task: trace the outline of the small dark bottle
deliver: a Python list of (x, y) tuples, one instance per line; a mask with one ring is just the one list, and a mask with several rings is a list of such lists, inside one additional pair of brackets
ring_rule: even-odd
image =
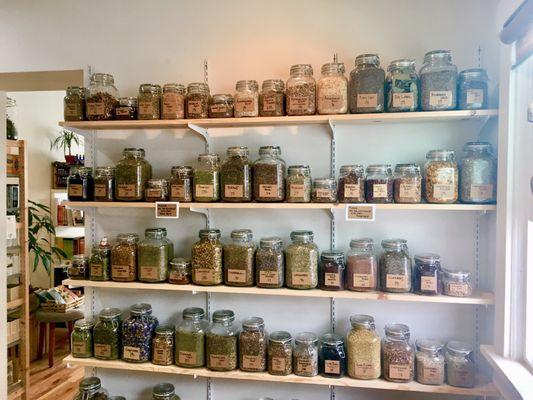
[(319, 353), (319, 372), (322, 376), (332, 378), (340, 378), (344, 376), (346, 372), (346, 354), (343, 337), (334, 333), (327, 333), (321, 336), (321, 347)]
[(344, 289), (345, 281), (345, 265), (344, 254), (339, 251), (332, 251), (328, 252), (323, 252), (320, 257), (318, 283), (320, 290), (328, 290), (335, 291)]
[(78, 168), (73, 168), (71, 174), (68, 178), (67, 183), (68, 199), (71, 201), (92, 201), (94, 193), (94, 179), (92, 175), (92, 168), (88, 167), (80, 167)]

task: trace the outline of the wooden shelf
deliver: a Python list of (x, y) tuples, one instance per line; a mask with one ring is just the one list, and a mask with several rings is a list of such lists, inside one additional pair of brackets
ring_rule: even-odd
[(9, 302), (7, 304), (7, 309), (9, 310), (22, 306), (24, 303), (24, 298), (20, 298)]
[(11, 185), (19, 185), (20, 182), (19, 177), (7, 177), (6, 180), (6, 184)]
[(383, 379), (369, 380), (358, 380), (347, 377), (336, 379), (319, 376), (313, 377), (302, 377), (293, 375), (283, 376), (276, 376), (265, 373), (250, 373), (241, 371), (219, 372), (211, 371), (204, 368), (188, 369), (175, 366), (159, 366), (148, 363), (139, 364), (129, 363), (122, 361), (103, 361), (92, 358), (75, 358), (70, 355), (63, 359), (63, 363), (70, 365), (111, 369), (126, 371), (138, 371), (162, 373), (177, 375), (184, 375), (200, 377), (265, 382), (276, 382), (319, 385), (326, 386), (337, 386), (370, 389), (388, 390), (431, 393), (437, 393), (453, 395), (482, 396), (497, 396), (499, 393), (493, 384), (485, 382), (474, 388), (458, 388), (447, 385), (437, 386), (423, 385), (416, 382), (404, 383), (398, 383), (388, 382)]
[(285, 288), (273, 289), (250, 287), (210, 286), (184, 285), (179, 285), (164, 283), (122, 282), (78, 280), (66, 279), (62, 283), (67, 286), (72, 286), (102, 288), (106, 288), (116, 290), (123, 290), (172, 291), (198, 293), (202, 292), (234, 294), (275, 296), (298, 297), (333, 298), (359, 300), (371, 300), (388, 301), (434, 303), (468, 304), (475, 305), (489, 305), (494, 304), (494, 295), (489, 292), (474, 292), (471, 297), (431, 296), (427, 296), (410, 293), (403, 294), (397, 293), (371, 292), (335, 291), (326, 291), (317, 289), (309, 290), (298, 290)]
[(25, 392), (25, 390), (23, 386), (22, 387), (22, 382), (18, 382), (13, 384), (8, 387), (8, 400), (15, 400), (21, 397)]

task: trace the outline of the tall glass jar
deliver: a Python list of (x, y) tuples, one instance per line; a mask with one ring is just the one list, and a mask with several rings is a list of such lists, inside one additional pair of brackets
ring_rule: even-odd
[(88, 257), (82, 254), (83, 255), (73, 255), (71, 263), (67, 268), (67, 272), (69, 279), (82, 280), (86, 280), (89, 276), (89, 262)]
[(424, 63), (420, 71), (420, 83), (421, 87), (420, 100), (421, 111), (438, 111), (455, 109), (457, 102), (457, 68), (452, 62), (451, 52), (448, 50), (436, 50), (425, 53)]
[(121, 327), (122, 323), (121, 318), (121, 311), (117, 308), (105, 308), (99, 312), (99, 320), (94, 327), (93, 330), (94, 354), (95, 358), (103, 360), (115, 360), (120, 359), (121, 339)]
[(360, 203), (365, 202), (365, 175), (363, 165), (343, 165), (340, 169), (340, 175), (338, 185), (338, 201), (344, 203)]
[(369, 165), (366, 170), (367, 175), (366, 180), (366, 201), (370, 203), (392, 203), (394, 200), (394, 178), (393, 178), (391, 165), (387, 164), (376, 164), (374, 165)]
[(440, 257), (438, 254), (428, 253), (421, 253), (414, 256), (415, 265), (414, 270), (414, 292), (418, 294), (427, 295), (436, 295), (442, 293), (442, 273), (440, 261)]
[(110, 166), (105, 166), (103, 167), (95, 167), (94, 186), (94, 201), (114, 201), (115, 183), (115, 168)]
[(473, 350), (471, 346), (466, 343), (458, 341), (451, 341), (447, 343), (445, 355), (446, 363), (446, 370), (447, 382), (450, 386), (471, 388), (475, 386), (475, 364)]
[(154, 84), (146, 83), (140, 85), (139, 89), (138, 100), (138, 114), (137, 116), (139, 120), (155, 120), (160, 118), (161, 110), (161, 86)]
[(414, 380), (415, 360), (415, 350), (410, 341), (410, 335), (409, 326), (402, 324), (397, 323), (393, 324), (389, 324), (385, 326), (385, 333), (386, 337), (383, 340), (383, 377), (388, 381), (405, 383)]
[(348, 112), (348, 81), (344, 74), (345, 72), (345, 68), (344, 63), (338, 63), (337, 62), (324, 64), (321, 69), (322, 75), (317, 84), (317, 114), (344, 114)]
[(248, 202), (252, 200), (252, 164), (248, 157), (249, 152), (247, 147), (228, 147), (227, 152), (228, 158), (222, 164), (220, 170), (220, 178), (222, 193), (222, 200), (228, 202)]
[(287, 287), (294, 289), (311, 289), (317, 287), (318, 283), (318, 247), (313, 241), (313, 231), (300, 230), (298, 231), (293, 231), (290, 235), (292, 242), (286, 249), (286, 264), (285, 279)]
[(85, 319), (80, 319), (76, 321), (75, 320), (74, 329), (71, 336), (71, 352), (73, 357), (80, 358), (89, 358), (93, 356), (93, 328), (94, 324), (93, 321)]
[(182, 323), (176, 328), (175, 339), (176, 343), (175, 348), (175, 359), (176, 365), (186, 368), (190, 368), (201, 367), (205, 365), (205, 333), (209, 323), (205, 319), (205, 313), (203, 309), (195, 307), (183, 309), (182, 316)]
[(86, 116), (89, 121), (104, 120), (111, 120), (113, 119), (119, 96), (118, 91), (114, 84), (114, 78), (112, 75), (103, 73), (95, 73), (91, 75), (86, 98)]
[(167, 179), (149, 179), (147, 182), (145, 191), (144, 196), (146, 202), (161, 202), (168, 201), (169, 197), (169, 183)]
[(209, 105), (209, 118), (232, 118), (234, 115), (234, 100), (232, 94), (214, 94), (211, 98)]
[(152, 316), (152, 308), (150, 304), (141, 303), (131, 306), (130, 311), (130, 317), (123, 322), (122, 329), (122, 359), (127, 362), (137, 363), (148, 362), (151, 358), (151, 345), (155, 330), (158, 325), (157, 319)]
[(427, 161), (425, 167), (425, 196), (428, 203), (454, 203), (458, 200), (459, 172), (454, 150), (431, 150), (426, 154)]
[(193, 202), (193, 168), (189, 166), (175, 166), (171, 168), (171, 177), (169, 182), (170, 186), (170, 201), (187, 202)]
[(242, 330), (239, 335), (239, 369), (246, 372), (262, 372), (266, 370), (267, 364), (267, 356), (268, 336), (265, 331), (264, 320), (259, 317), (250, 317), (243, 321)]
[(16, 102), (13, 98), (6, 97), (6, 138), (9, 140), (18, 140), (18, 134), (16, 125), (17, 123), (17, 106)]
[(159, 383), (153, 387), (152, 392), (152, 400), (180, 400), (180, 398), (175, 392), (175, 386), (170, 383)]
[(464, 148), (465, 156), (462, 162), (460, 173), (460, 193), (461, 201), (465, 203), (492, 203), (496, 201), (496, 188), (497, 162), (493, 154), (491, 144), (487, 142), (467, 142)]
[(333, 333), (327, 333), (321, 336), (320, 341), (321, 344), (319, 354), (319, 372), (322, 376), (332, 378), (340, 378), (344, 376), (346, 372), (346, 352), (343, 337), (340, 335)]
[(79, 391), (73, 400), (93, 400), (108, 399), (108, 391), (101, 386), (101, 380), (97, 377), (89, 377), (81, 380), (79, 387)]
[(381, 340), (375, 329), (374, 319), (372, 316), (358, 314), (350, 317), (351, 329), (347, 335), (346, 343), (348, 360), (348, 375), (353, 378), (360, 379), (377, 379), (381, 374)]
[(234, 96), (234, 115), (236, 118), (245, 117), (257, 117), (259, 114), (259, 102), (258, 83), (254, 80), (241, 80), (236, 82), (236, 92)]
[(67, 187), (68, 199), (71, 201), (92, 201), (94, 196), (94, 179), (92, 173), (92, 168), (88, 167), (79, 167), (77, 168), (72, 168), (71, 174), (67, 180)]
[(138, 148), (125, 148), (123, 151), (123, 158), (117, 164), (115, 168), (115, 198), (120, 201), (143, 201), (147, 182), (152, 176), (152, 166), (145, 158), (145, 153), (144, 149)]
[(394, 179), (394, 201), (397, 203), (421, 203), (422, 182), (422, 178), (419, 165), (415, 164), (397, 164), (395, 168)]
[(313, 182), (312, 196), (311, 197), (313, 202), (320, 203), (333, 203), (337, 201), (337, 184), (334, 178), (316, 178)]
[(408, 59), (400, 59), (392, 61), (388, 68), (388, 72), (386, 80), (387, 108), (388, 112), (394, 112), (417, 111), (419, 101), (418, 90), (418, 76), (415, 70), (415, 61)]
[(210, 98), (210, 93), (209, 86), (205, 83), (190, 83), (187, 87), (186, 110), (186, 118), (193, 119), (208, 118), (208, 114)]
[(194, 284), (206, 286), (218, 285), (223, 283), (223, 247), (220, 241), (221, 234), (219, 229), (202, 229), (199, 233), (200, 240), (193, 245), (191, 250), (192, 256), (192, 280)]
[(289, 375), (292, 371), (293, 367), (292, 366), (292, 338), (289, 332), (283, 331), (277, 331), (270, 334), (268, 341), (268, 370), (269, 374), (282, 376)]
[(108, 241), (107, 237), (103, 237), (98, 246), (93, 248), (89, 260), (89, 279), (93, 281), (106, 281), (110, 280), (111, 270), (111, 247)]
[(278, 288), (283, 287), (284, 281), (284, 254), (282, 248), (282, 240), (278, 237), (266, 237), (260, 239), (259, 247), (256, 252), (255, 257), (255, 267), (256, 275), (255, 279), (257, 287), (268, 288)]
[(161, 98), (161, 119), (183, 119), (185, 116), (185, 104), (186, 90), (184, 86), (180, 84), (174, 83), (168, 83), (163, 85), (163, 92)]
[(284, 161), (281, 157), (281, 150), (279, 146), (260, 146), (259, 153), (260, 158), (253, 163), (253, 194), (254, 200), (261, 202), (274, 202), (283, 201), (285, 197), (285, 175), (286, 165)]
[(220, 200), (220, 167), (218, 154), (200, 154), (198, 157), (198, 167), (194, 169), (193, 178), (194, 185), (193, 192), (194, 201), (199, 202), (214, 202)]
[(293, 352), (293, 358), (294, 374), (300, 376), (310, 377), (318, 375), (318, 351), (319, 353), (318, 337), (316, 334), (308, 332), (299, 333), (295, 338), (295, 344)]
[(416, 341), (417, 352), (415, 357), (416, 361), (416, 379), (419, 383), (429, 385), (440, 385), (444, 384), (445, 378), (445, 360), (442, 352), (443, 344), (434, 340), (421, 339)]
[(164, 326), (160, 325), (155, 329), (152, 341), (152, 355), (151, 362), (155, 365), (168, 366), (174, 364), (174, 344), (175, 340), (174, 335), (174, 326)]
[(283, 81), (279, 79), (269, 79), (262, 82), (262, 90), (259, 97), (259, 114), (261, 117), (272, 116), (285, 116), (285, 98), (284, 89), (285, 85)]
[(297, 64), (290, 67), (290, 77), (287, 82), (286, 87), (286, 101), (287, 115), (291, 116), (300, 115), (314, 115), (316, 111), (316, 82), (313, 76), (313, 67), (309, 64)]
[(466, 109), (470, 110), (485, 109), (488, 107), (488, 77), (486, 71), (480, 68), (474, 68), (461, 71), (458, 77), (458, 109)]
[(254, 262), (255, 246), (252, 241), (253, 235), (251, 230), (247, 229), (241, 229), (239, 230), (232, 230), (231, 235), (232, 243), (225, 245), (223, 249), (224, 273), (224, 283), (229, 286), (253, 286), (255, 277)]
[(293, 165), (288, 167), (288, 172), (286, 182), (286, 201), (290, 203), (307, 203), (311, 201), (311, 176), (310, 167), (306, 165)]
[(78, 86), (69, 86), (66, 91), (66, 95), (64, 98), (64, 121), (83, 121), (85, 118), (85, 108), (86, 88)]
[(131, 282), (136, 280), (137, 276), (137, 244), (139, 240), (139, 235), (132, 233), (122, 233), (117, 236), (116, 243), (111, 251), (111, 278), (113, 281), (126, 282)]
[(213, 322), (206, 334), (206, 352), (207, 368), (214, 371), (230, 371), (238, 368), (238, 338), (239, 330), (233, 323), (235, 319), (234, 311), (229, 310), (218, 310), (213, 313)]
[(331, 290), (335, 291), (344, 289), (345, 283), (345, 261), (343, 252), (337, 251), (325, 251), (321, 253), (319, 266), (318, 287), (322, 290)]
[(388, 292), (401, 293), (406, 293), (411, 291), (412, 285), (412, 268), (411, 259), (408, 252), (407, 241), (403, 239), (384, 239), (381, 244), (384, 251), (380, 259), (380, 276), (381, 290)]
[(379, 268), (378, 257), (374, 249), (374, 241), (370, 238), (364, 238), (360, 239), (354, 239), (350, 241), (350, 249), (347, 255), (346, 286), (348, 290), (364, 292), (377, 290), (378, 286), (378, 272)]
[(355, 62), (355, 67), (350, 74), (350, 109), (351, 113), (368, 113), (383, 112), (385, 100), (384, 98), (385, 76), (385, 72), (380, 66), (380, 60), (378, 54), (363, 54), (356, 57)]
[(138, 246), (138, 280), (142, 282), (148, 282), (153, 283), (166, 281), (168, 276), (168, 265), (173, 256), (173, 245), (171, 241), (166, 238), (166, 228), (149, 228), (145, 230), (145, 239), (140, 242)]
[(137, 101), (137, 97), (122, 97), (118, 99), (117, 107), (115, 109), (114, 120), (136, 120), (137, 118), (138, 105)]

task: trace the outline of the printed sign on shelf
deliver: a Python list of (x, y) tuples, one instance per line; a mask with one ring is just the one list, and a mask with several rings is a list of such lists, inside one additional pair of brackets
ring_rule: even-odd
[(364, 204), (346, 204), (345, 211), (345, 215), (346, 221), (375, 221), (375, 204), (368, 204), (362, 203)]
[(162, 218), (179, 219), (179, 202), (156, 202), (156, 218)]

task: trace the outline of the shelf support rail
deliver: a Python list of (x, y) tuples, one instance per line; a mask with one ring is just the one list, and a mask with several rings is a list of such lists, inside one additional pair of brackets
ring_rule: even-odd
[(209, 134), (208, 129), (195, 124), (189, 123), (188, 122), (188, 127), (203, 137), (205, 141), (205, 151), (206, 153), (210, 153), (211, 143), (211, 138)]
[[(336, 176), (336, 126), (335, 122), (328, 118), (329, 131), (331, 136), (330, 159), (330, 175), (334, 180)], [(330, 223), (330, 249), (334, 251), (336, 244), (335, 210), (331, 208), (329, 209)], [(335, 332), (336, 318), (336, 309), (335, 298), (331, 297), (330, 300), (330, 327), (332, 332)], [(335, 385), (329, 386), (330, 392), (330, 400), (335, 400), (336, 396), (335, 389)]]
[(193, 212), (203, 214), (206, 220), (206, 229), (210, 229), (211, 225), (210, 211), (208, 208), (204, 208), (190, 207), (190, 211)]

